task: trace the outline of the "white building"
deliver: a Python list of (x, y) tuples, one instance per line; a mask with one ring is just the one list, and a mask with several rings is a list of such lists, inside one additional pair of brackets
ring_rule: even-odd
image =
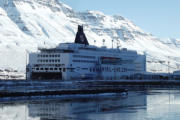
[(48, 49), (39, 49), (39, 52), (35, 53), (29, 53), (29, 63), (27, 66), (27, 79), (59, 79), (63, 80), (82, 79), (101, 79), (112, 80), (121, 79), (122, 76), (127, 76), (131, 75), (135, 73), (141, 73), (146, 71), (146, 55), (140, 55), (135, 51), (127, 50), (126, 48), (118, 49), (120, 48), (113, 49), (109, 49), (104, 46), (100, 48), (88, 44), (86, 37), (83, 32), (83, 29), (80, 25), (78, 28), (78, 32), (76, 36), (75, 43), (63, 43), (59, 44), (56, 48)]

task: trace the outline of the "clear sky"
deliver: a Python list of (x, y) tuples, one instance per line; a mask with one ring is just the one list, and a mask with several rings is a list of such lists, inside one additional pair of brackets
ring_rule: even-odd
[(75, 11), (96, 10), (97, 10), (109, 15), (116, 15), (114, 14), (121, 15), (127, 18), (132, 21), (146, 32), (152, 33), (154, 35), (161, 38), (169, 38), (167, 37), (176, 38), (180, 38), (180, 0), (59, 0), (73, 8)]

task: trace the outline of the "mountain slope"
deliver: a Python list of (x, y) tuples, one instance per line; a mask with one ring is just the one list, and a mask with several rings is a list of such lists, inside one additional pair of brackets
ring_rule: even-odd
[[(85, 32), (87, 36), (89, 43), (93, 45), (102, 46), (102, 40), (105, 39), (106, 40), (105, 45), (111, 48), (112, 44), (112, 40), (114, 40), (113, 45), (116, 48), (116, 44), (120, 42), (121, 47), (125, 47), (136, 50), (141, 53), (146, 52), (148, 59), (148, 70), (153, 71), (154, 66), (157, 66), (165, 71), (167, 70), (168, 61), (170, 61), (171, 66), (173, 66), (172, 70), (177, 67), (180, 63), (180, 54), (177, 52), (180, 51), (180, 45), (176, 44), (179, 40), (174, 39), (170, 41), (171, 45), (165, 43), (161, 40), (155, 37), (148, 33), (144, 32), (132, 22), (121, 16), (109, 16), (97, 11), (93, 11), (77, 12), (73, 11), (73, 9), (57, 0), (1, 0), (0, 3), (0, 58), (0, 67), (3, 68), (9, 67), (24, 71), (25, 67), (26, 59), (26, 53), (36, 51), (38, 47), (54, 47), (60, 43), (65, 42), (74, 42), (75, 34), (77, 29), (77, 25), (80, 24), (84, 25)], [(158, 61), (164, 61), (163, 64)], [(96, 40), (96, 43), (93, 41)]]

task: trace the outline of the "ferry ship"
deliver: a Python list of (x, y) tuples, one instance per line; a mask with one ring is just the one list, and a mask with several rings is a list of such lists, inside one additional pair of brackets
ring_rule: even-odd
[(83, 26), (78, 25), (78, 29), (74, 43), (61, 43), (55, 48), (48, 49), (44, 48), (39, 49), (38, 52), (29, 54), (29, 62), (27, 66), (26, 77), (30, 80), (76, 80), (80, 79), (109, 80), (117, 80), (122, 79), (131, 75), (138, 73), (142, 73), (146, 72), (146, 56), (137, 53), (137, 51), (129, 50), (125, 48), (107, 48), (106, 46), (98, 47), (93, 45), (89, 45), (88, 41), (85, 34), (83, 30)]

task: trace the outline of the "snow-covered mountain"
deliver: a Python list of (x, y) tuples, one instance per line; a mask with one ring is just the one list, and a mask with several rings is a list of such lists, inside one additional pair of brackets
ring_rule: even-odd
[(105, 39), (106, 40), (105, 45), (111, 48), (112, 44), (112, 40), (114, 40), (113, 45), (115, 48), (118, 42), (121, 46), (130, 49), (137, 50), (138, 52), (147, 54), (148, 59), (147, 60), (147, 66), (149, 71), (157, 70), (162, 71), (159, 69), (168, 70), (166, 65), (170, 64), (173, 68), (170, 69), (173, 70), (180, 66), (180, 39), (174, 39), (162, 40), (155, 37), (150, 34), (145, 32), (137, 26), (134, 23), (123, 17), (118, 15), (112, 16), (106, 15), (101, 12), (95, 11), (75, 12), (73, 9), (57, 0), (0, 0), (0, 64), (0, 68), (5, 68), (9, 67), (24, 71), (28, 52), (38, 51), (37, 50), (38, 47), (54, 47), (63, 42), (74, 42), (75, 35), (77, 28), (78, 24), (84, 25), (85, 32), (87, 36), (89, 43), (93, 45), (102, 46), (102, 40)]

